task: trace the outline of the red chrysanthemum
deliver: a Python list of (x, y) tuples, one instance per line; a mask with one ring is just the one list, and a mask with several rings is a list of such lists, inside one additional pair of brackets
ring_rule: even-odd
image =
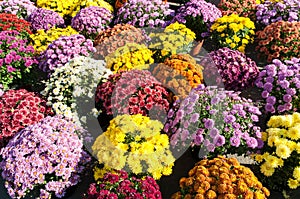
[(4, 93), (0, 99), (0, 147), (6, 145), (10, 138), (11, 138), (19, 131), (27, 126), (38, 122), (46, 116), (52, 114), (51, 108), (46, 106), (46, 101), (40, 98), (38, 94), (28, 91), (24, 89), (18, 90), (9, 90)]

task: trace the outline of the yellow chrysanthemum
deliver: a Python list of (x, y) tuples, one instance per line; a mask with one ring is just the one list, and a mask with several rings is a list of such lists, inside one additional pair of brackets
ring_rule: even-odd
[(295, 149), (296, 150), (299, 155), (300, 153), (300, 143), (297, 143)]
[(267, 141), (268, 137), (268, 133), (266, 132), (262, 132), (262, 139), (261, 137), (262, 141), (266, 142), (264, 141)]
[(278, 156), (283, 159), (286, 159), (290, 156), (291, 152), (290, 148), (288, 146), (281, 144), (276, 147), (276, 152), (277, 156)]
[(300, 167), (298, 166), (296, 167), (295, 168), (293, 172), (293, 176), (299, 183), (300, 181)]
[(287, 133), (287, 137), (292, 139), (293, 140), (298, 140), (300, 137), (300, 124), (296, 125), (288, 129)]
[(161, 172), (157, 170), (158, 171), (154, 171), (152, 174), (154, 179), (157, 180), (161, 178), (162, 177), (162, 173)]
[(105, 166), (102, 168), (100, 168), (96, 166), (93, 170), (94, 170), (94, 178), (96, 181), (101, 178), (103, 178), (104, 175), (108, 172), (114, 173), (114, 170), (106, 166)]
[(217, 27), (216, 26), (216, 31), (219, 32), (223, 32), (227, 27), (227, 25), (222, 25)]
[(300, 113), (296, 112), (295, 111), (292, 115), (293, 119), (293, 122), (296, 123), (300, 123)]
[(235, 34), (236, 33), (240, 30), (240, 29), (239, 25), (235, 23), (231, 23), (230, 25), (229, 23), (229, 28), (233, 30)]
[(283, 127), (288, 128), (292, 126), (293, 124), (293, 116), (291, 115), (281, 115), (277, 116), (272, 116), (268, 122), (268, 124), (267, 122), (268, 127)]
[(261, 163), (264, 159), (263, 155), (259, 154), (257, 154), (251, 157), (254, 158), (255, 161), (259, 163)]
[(68, 16), (74, 17), (80, 9), (80, 6), (81, 0), (66, 0), (62, 1), (54, 0), (37, 0), (36, 3), (38, 7), (47, 9), (55, 11), (63, 17)]
[(280, 140), (278, 136), (269, 136), (268, 139), (268, 143), (267, 141), (268, 146), (272, 146), (271, 147), (275, 145), (277, 145), (275, 144), (280, 142)]
[(275, 171), (275, 169), (269, 165), (265, 163), (263, 163), (260, 168), (260, 171), (266, 176), (272, 176)]
[(149, 64), (151, 64), (155, 61), (152, 57), (153, 52), (144, 45), (137, 44), (133, 43), (127, 43), (126, 45), (119, 48), (113, 53), (112, 53), (105, 57), (106, 65), (106, 67), (110, 69), (115, 73), (116, 73), (121, 70), (126, 71), (133, 69), (144, 70), (142, 69), (147, 69), (149, 68)]
[(46, 50), (48, 46), (49, 45), (55, 40), (62, 36), (68, 36), (76, 34), (78, 34), (78, 32), (70, 26), (69, 26), (65, 28), (59, 28), (53, 27), (47, 31), (46, 32), (42, 29), (39, 30), (38, 29), (36, 34), (31, 34), (30, 37), (32, 41), (31, 45), (34, 47), (36, 53), (38, 53), (38, 54)]
[(96, 6), (105, 8), (110, 11), (113, 12), (114, 10), (112, 5), (111, 5), (107, 2), (103, 0), (83, 0), (81, 3), (81, 7), (85, 7)]
[(175, 160), (172, 154), (169, 150), (169, 138), (164, 134), (160, 134), (161, 129), (163, 128), (163, 124), (156, 120), (152, 120), (148, 117), (138, 114), (136, 115), (120, 115), (110, 121), (110, 124), (106, 131), (98, 137), (92, 147), (93, 153), (97, 156), (99, 163), (109, 166), (111, 168), (119, 170), (125, 167), (130, 169), (133, 173), (138, 174), (147, 172), (159, 177), (165, 172), (170, 174), (169, 168), (173, 166)]
[(266, 164), (269, 166), (267, 167), (277, 168), (279, 165), (279, 161), (280, 159), (274, 156), (270, 155), (265, 158)]
[(297, 147), (297, 143), (293, 141), (288, 140), (286, 143), (286, 147), (287, 145), (291, 151), (295, 150)]
[(289, 188), (294, 189), (295, 189), (299, 186), (299, 182), (297, 180), (289, 178), (291, 179), (288, 180), (288, 184)]
[(234, 49), (236, 46), (236, 44), (235, 43), (231, 43), (230, 46), (230, 48)]
[(241, 45), (243, 46), (238, 47), (237, 50), (243, 53), (245, 53), (245, 46)]
[(225, 39), (225, 40), (227, 44), (231, 44), (232, 42), (232, 40), (228, 38)]
[(236, 35), (234, 35), (233, 38), (234, 42), (236, 42), (237, 43), (241, 41), (241, 39)]

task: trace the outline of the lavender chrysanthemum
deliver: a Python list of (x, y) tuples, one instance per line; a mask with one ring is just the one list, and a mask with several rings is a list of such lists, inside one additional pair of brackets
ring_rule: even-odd
[(293, 58), (290, 60), (281, 61), (276, 59), (270, 64), (266, 65), (264, 68), (259, 74), (258, 78), (255, 83), (257, 87), (261, 89), (261, 95), (265, 100), (265, 111), (268, 113), (287, 113), (296, 111), (300, 108), (299, 104), (300, 102), (299, 98), (300, 80), (300, 58)]
[[(210, 56), (216, 66), (221, 77), (225, 87), (227, 90), (231, 90), (240, 91), (245, 89), (245, 88), (253, 86), (256, 79), (258, 78), (259, 70), (256, 64), (253, 60), (237, 50), (232, 50), (225, 47), (209, 53)], [(204, 67), (204, 74), (211, 69)], [(204, 66), (211, 66), (208, 64), (204, 63)]]
[(151, 0), (153, 1), (145, 0), (128, 0), (118, 11), (116, 17), (115, 24), (126, 23), (132, 25), (136, 27), (164, 27), (169, 24), (167, 23), (169, 22), (168, 18), (169, 18), (174, 14), (173, 10), (169, 9), (169, 4), (166, 3), (161, 0)]
[(98, 34), (101, 31), (108, 27), (110, 23), (111, 23), (113, 18), (113, 14), (110, 11), (105, 8), (96, 6), (90, 6), (79, 11), (76, 16), (72, 19), (71, 24), (72, 28), (73, 28), (88, 38), (94, 39)]
[(63, 18), (57, 13), (51, 10), (43, 9), (44, 8), (39, 8), (32, 12), (29, 16), (27, 20), (28, 21), (31, 23), (31, 27), (33, 31), (38, 31), (36, 30), (42, 29), (46, 31), (52, 28), (53, 27), (58, 27), (62, 28), (65, 27), (65, 23)]
[(96, 52), (96, 50), (93, 46), (93, 42), (89, 39), (84, 39), (86, 38), (82, 35), (78, 34), (77, 35), (65, 36), (63, 36), (58, 39), (54, 41), (48, 46), (47, 50), (42, 53), (39, 58), (39, 67), (45, 72), (51, 73), (52, 72), (57, 68), (62, 66), (67, 63), (72, 59), (79, 56), (84, 56), (89, 57), (91, 52), (92, 53)]
[(91, 158), (83, 149), (83, 144), (76, 133), (83, 131), (69, 120), (64, 119), (59, 115), (54, 117), (46, 117), (38, 123), (27, 127), (19, 132), (15, 136), (1, 152), (2, 160), (0, 164), (2, 172), (2, 176), (6, 181), (5, 186), (9, 194), (13, 198), (22, 198), (29, 195), (31, 190), (38, 186), (40, 193), (40, 198), (47, 196), (55, 196), (59, 198), (63, 197), (67, 189), (72, 186), (77, 184), (80, 180), (80, 175), (83, 171), (85, 165), (89, 162)]
[(275, 22), (280, 21), (290, 21), (288, 22), (300, 21), (300, 1), (298, 0), (282, 0), (284, 1), (276, 2), (266, 1), (262, 4), (258, 4), (256, 8), (257, 9), (256, 13), (257, 21), (262, 24), (267, 26), (268, 25)]
[(258, 122), (258, 117), (261, 113), (256, 105), (249, 99), (241, 98), (237, 93), (220, 89), (215, 87), (200, 85), (200, 86), (192, 90), (188, 97), (183, 100), (175, 102), (173, 106), (170, 110), (165, 124), (164, 131), (170, 138), (171, 148), (177, 152), (184, 150), (184, 147), (191, 146), (199, 146), (201, 151), (206, 153), (205, 155), (210, 156), (210, 157), (227, 153), (236, 153), (237, 150), (240, 154), (255, 150), (263, 146), (259, 144), (262, 136), (260, 132), (260, 127), (255, 124)]
[(211, 26), (216, 19), (221, 17), (222, 15), (221, 11), (213, 4), (205, 1), (206, 0), (191, 0), (181, 7), (180, 7), (172, 21), (173, 22), (178, 21), (179, 23), (183, 23), (194, 32), (196, 33), (196, 36), (197, 40), (200, 40), (208, 36), (209, 36), (209, 30)]

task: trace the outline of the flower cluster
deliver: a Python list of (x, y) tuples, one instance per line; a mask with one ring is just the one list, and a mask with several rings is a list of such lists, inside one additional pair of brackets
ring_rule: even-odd
[(123, 46), (128, 43), (129, 43), (143, 44), (147, 39), (147, 38), (141, 29), (136, 28), (133, 26), (129, 24), (118, 24), (113, 27), (105, 30), (99, 33), (95, 39), (94, 44), (97, 50), (96, 54), (102, 57), (103, 58), (110, 54), (111, 53), (115, 52), (118, 48)]
[(265, 111), (268, 113), (284, 113), (296, 111), (300, 109), (299, 89), (300, 87), (300, 59), (296, 58), (293, 58), (290, 60), (281, 61), (276, 59), (270, 64), (269, 64), (263, 68), (265, 69), (261, 71), (258, 78), (255, 83), (258, 88), (262, 89), (261, 95), (265, 102)]
[(190, 170), (187, 177), (181, 178), (179, 183), (181, 190), (178, 192), (172, 195), (171, 199), (192, 198), (207, 199), (224, 198), (228, 199), (233, 198), (247, 198), (266, 199), (270, 196), (270, 192), (267, 188), (263, 187), (261, 182), (259, 182), (257, 178), (250, 169), (246, 167), (241, 165), (236, 159), (232, 158), (227, 158), (220, 156), (211, 160), (206, 159), (199, 161), (201, 162), (196, 163), (195, 167)]
[(9, 31), (1, 31), (0, 34), (0, 74), (1, 74), (0, 78), (0, 82), (4, 87), (6, 89), (12, 84), (21, 79), (26, 73), (30, 73), (30, 70), (33, 65), (38, 63), (34, 57), (33, 58), (34, 52), (34, 48), (30, 45), (28, 45), (27, 39), (23, 39), (19, 36), (22, 34), (14, 30)]
[(28, 38), (30, 34), (32, 34), (31, 30), (30, 29), (30, 23), (22, 19), (20, 19), (16, 16), (18, 15), (4, 13), (0, 13), (0, 31), (13, 30), (15, 30), (21, 33), (20, 37), (21, 36), (25, 38)]
[(72, 18), (71, 25), (74, 29), (76, 29), (79, 33), (83, 35), (87, 38), (94, 39), (98, 34), (100, 32), (108, 27), (111, 22), (113, 18), (113, 16), (111, 12), (105, 8), (100, 7), (96, 6), (91, 6), (80, 10), (74, 18)]
[(150, 176), (146, 176), (142, 178), (139, 178), (135, 176), (130, 174), (123, 170), (118, 171), (110, 172), (105, 173), (104, 177), (100, 179), (95, 183), (90, 184), (89, 188), (86, 195), (83, 199), (107, 198), (115, 198), (113, 199), (121, 198), (128, 199), (133, 198), (138, 199), (149, 198), (153, 198), (162, 199), (162, 195), (159, 189), (159, 187), (155, 180)]
[(163, 127), (162, 123), (156, 120), (152, 120), (148, 117), (138, 114), (136, 115), (119, 115), (110, 121), (110, 125), (104, 133), (98, 136), (92, 147), (93, 152), (96, 156), (100, 164), (104, 164), (111, 168), (118, 170), (125, 169), (135, 174), (150, 174), (155, 179), (160, 179), (162, 175), (171, 175), (175, 159), (169, 149), (169, 140), (167, 135), (159, 133)]
[(12, 137), (18, 132), (25, 127), (36, 123), (43, 119), (45, 115), (51, 115), (51, 109), (46, 106), (46, 101), (42, 99), (36, 94), (23, 89), (19, 90), (9, 90), (5, 92), (0, 97), (0, 130), (1, 128), (0, 145), (1, 147), (5, 146)]
[(141, 69), (139, 70), (147, 69), (149, 68), (149, 64), (151, 64), (155, 61), (152, 57), (153, 52), (149, 49), (148, 49), (146, 45), (142, 45), (134, 43), (126, 43), (124, 46), (119, 48), (114, 52), (105, 57), (105, 61), (107, 62), (107, 68), (111, 69), (113, 72), (117, 73), (121, 71), (128, 71), (134, 69)]
[(8, 13), (16, 15), (20, 18), (25, 19), (27, 19), (28, 16), (37, 9), (32, 1), (28, 0), (4, 0), (0, 2), (0, 12), (3, 13)]
[(216, 155), (228, 154), (233, 153), (244, 154), (249, 151), (253, 150), (254, 151), (262, 146), (260, 127), (255, 124), (259, 120), (258, 116), (262, 114), (259, 109), (250, 99), (248, 100), (240, 97), (235, 93), (231, 91), (225, 91), (211, 87), (205, 87), (202, 83), (200, 86), (190, 92), (189, 96), (181, 102), (175, 102), (173, 108), (170, 109), (167, 118), (167, 122), (165, 123), (164, 130), (170, 137), (170, 143), (173, 149), (181, 151), (183, 147), (188, 147), (189, 145), (202, 147), (201, 150), (203, 150), (208, 157)]
[(191, 51), (193, 44), (194, 39), (196, 39), (196, 36), (194, 32), (193, 32), (184, 25), (177, 22), (171, 24), (165, 28), (163, 32), (154, 33), (150, 33), (151, 42), (150, 43), (149, 48), (154, 51), (154, 55), (153, 55), (156, 62), (163, 62), (165, 58), (170, 56), (171, 55), (182, 53), (188, 53)]
[(50, 198), (55, 195), (56, 197), (61, 198), (64, 196), (66, 190), (70, 187), (77, 184), (80, 180), (80, 175), (84, 169), (84, 166), (89, 162), (91, 158), (83, 149), (83, 144), (75, 132), (82, 130), (71, 122), (59, 116), (51, 117), (48, 116), (36, 124), (27, 127), (18, 133), (10, 141), (6, 147), (1, 150), (2, 160), (0, 164), (2, 172), (2, 176), (6, 181), (5, 185), (9, 195), (13, 198), (22, 198), (29, 195), (34, 189), (38, 191), (39, 198)]
[(164, 27), (168, 22), (168, 20), (174, 12), (173, 10), (169, 9), (169, 4), (166, 3), (161, 0), (154, 0), (150, 1), (146, 0), (128, 0), (118, 11), (116, 16), (115, 23), (115, 24), (122, 23), (127, 23), (132, 25), (136, 27)]
[(143, 70), (132, 70), (127, 72), (123, 72), (109, 76), (107, 82), (102, 83), (97, 87), (96, 94), (96, 107), (100, 109), (104, 112), (109, 115), (128, 114), (140, 114), (151, 117), (151, 119), (163, 119), (169, 109), (170, 105), (169, 100), (169, 94), (165, 88), (153, 77), (149, 71)]
[(185, 38), (187, 41), (188, 42), (192, 42), (196, 37), (195, 33), (188, 28), (183, 24), (181, 24), (177, 22), (176, 22), (174, 23), (173, 23), (167, 26), (164, 30), (165, 33), (173, 33), (175, 32), (183, 36), (185, 36)]
[(154, 67), (152, 73), (154, 77), (166, 87), (172, 91), (174, 95), (174, 100), (181, 99), (185, 98), (188, 95), (192, 88), (196, 88), (200, 84), (204, 83), (202, 71), (203, 67), (199, 65), (193, 57), (187, 54), (182, 54), (178, 55), (173, 55), (165, 60), (164, 63), (161, 63)]
[(114, 12), (114, 8), (113, 8), (112, 4), (109, 3), (103, 0), (83, 0), (82, 2), (81, 0), (81, 5), (79, 5), (83, 8), (86, 8), (92, 6), (96, 6), (104, 8), (108, 10), (113, 13)]
[(293, 57), (300, 57), (300, 22), (294, 22), (278, 21), (267, 26), (262, 30), (256, 33), (258, 45), (256, 46), (256, 50), (263, 54), (263, 55), (267, 56), (267, 61), (270, 62), (274, 59), (289, 59)]
[(57, 13), (51, 10), (43, 9), (44, 8), (39, 8), (37, 9), (31, 13), (27, 19), (31, 24), (31, 29), (35, 32), (40, 29), (42, 29), (45, 31), (47, 31), (53, 27), (63, 28), (65, 27), (65, 23), (63, 18)]
[(93, 42), (89, 39), (85, 39), (84, 35), (76, 34), (78, 35), (63, 36), (52, 42), (44, 52), (42, 52), (39, 58), (39, 67), (45, 72), (51, 73), (52, 72), (57, 68), (58, 68), (64, 65), (68, 62), (75, 57), (80, 56), (84, 56), (89, 57), (91, 52), (92, 53), (96, 51), (96, 50), (93, 46)]
[[(82, 99), (88, 99), (88, 103), (94, 102), (94, 88), (96, 88), (98, 83), (100, 79), (103, 81), (109, 77), (107, 76), (113, 73), (105, 67), (105, 62), (101, 60), (95, 60), (91, 58), (79, 56), (73, 59), (62, 67), (58, 68), (52, 73), (50, 77), (45, 84), (45, 88), (42, 93), (47, 99), (47, 104), (52, 105), (53, 111), (57, 114), (63, 115), (68, 118), (72, 118), (75, 123), (79, 125), (86, 120), (87, 114), (78, 113), (79, 109), (76, 107), (79, 103), (83, 107), (89, 107), (82, 104), (85, 101)], [(88, 112), (93, 110), (84, 110)]]
[(215, 20), (222, 16), (222, 14), (220, 10), (213, 4), (209, 3), (204, 0), (191, 0), (181, 7), (178, 9), (177, 13), (172, 21), (177, 21), (184, 24), (190, 29), (194, 32), (195, 32), (197, 40), (201, 40), (209, 35), (209, 31), (212, 24)]
[(256, 19), (256, 12), (257, 0), (221, 0), (218, 6), (222, 12), (223, 16), (232, 14), (236, 14), (240, 16), (247, 17), (248, 17), (253, 21), (257, 20)]
[(282, 20), (291, 22), (296, 21), (300, 21), (300, 2), (296, 0), (283, 0), (279, 2), (273, 2), (267, 1), (262, 4), (258, 4), (256, 8), (257, 9), (256, 14), (257, 18), (257, 22), (262, 24), (266, 26), (270, 24), (278, 21), (282, 21)]
[(280, 190), (285, 189), (295, 189), (300, 186), (300, 155), (300, 113), (295, 112), (290, 115), (282, 115), (272, 116), (267, 123), (268, 127), (263, 137), (266, 144), (262, 151), (262, 154), (258, 154), (253, 157), (259, 164), (260, 168), (260, 172), (264, 175), (263, 182), (267, 183), (272, 189)]
[(230, 90), (241, 91), (246, 88), (253, 86), (255, 81), (259, 74), (259, 70), (255, 62), (244, 54), (236, 50), (232, 50), (225, 47), (209, 53), (209, 55), (214, 62), (218, 69), (218, 73), (220, 74), (226, 90)]
[(39, 54), (45, 51), (52, 42), (56, 40), (62, 36), (68, 36), (78, 34), (78, 32), (69, 26), (65, 27), (67, 28), (59, 28), (53, 27), (48, 30), (41, 29), (37, 30), (35, 34), (30, 35), (31, 41), (32, 39), (32, 44), (37, 54)]
[(218, 41), (219, 46), (222, 47), (226, 47), (230, 48), (234, 50), (239, 50), (239, 51), (244, 53), (245, 52), (245, 48), (247, 44), (253, 42), (253, 40), (255, 33), (254, 31), (255, 27), (254, 22), (251, 21), (250, 18), (246, 17), (240, 17), (236, 14), (232, 14), (228, 16), (224, 16), (216, 20), (212, 26), (211, 25), (211, 30), (212, 38), (216, 41)]
[(65, 0), (64, 2), (57, 0), (36, 0), (36, 3), (39, 8), (42, 8), (55, 11), (55, 12), (59, 13), (59, 15), (65, 18), (68, 17), (73, 17), (77, 14), (81, 7), (80, 8), (81, 1), (79, 0)]

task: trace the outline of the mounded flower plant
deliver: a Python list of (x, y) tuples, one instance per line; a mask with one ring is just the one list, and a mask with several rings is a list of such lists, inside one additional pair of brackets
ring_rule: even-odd
[(80, 175), (91, 158), (83, 149), (83, 145), (82, 140), (78, 137), (77, 132), (82, 130), (69, 120), (64, 119), (60, 116), (56, 116), (52, 117), (48, 116), (38, 123), (27, 127), (16, 134), (5, 147), (1, 149), (2, 160), (0, 164), (3, 179), (6, 181), (5, 186), (9, 195), (13, 198), (23, 198), (27, 196), (43, 198), (50, 198), (54, 196), (61, 198), (64, 196), (68, 188), (77, 184), (80, 180)]
[(159, 133), (163, 127), (163, 124), (157, 120), (152, 120), (148, 117), (139, 114), (133, 115), (119, 115), (112, 119), (108, 128), (104, 133), (97, 137), (92, 147), (93, 153), (97, 158), (98, 162), (113, 169), (119, 170), (123, 169), (130, 173), (139, 174), (149, 174), (155, 179), (160, 179), (162, 175), (171, 175), (175, 159), (169, 149), (169, 140), (167, 135)]
[(108, 79), (98, 85), (96, 92), (96, 107), (104, 113), (108, 115), (112, 115), (114, 116), (122, 114), (140, 114), (151, 117), (151, 119), (155, 119), (164, 120), (164, 116), (165, 116), (170, 107), (170, 98), (169, 93), (163, 85), (153, 77), (149, 71), (143, 70), (133, 70), (126, 72), (121, 72), (120, 74), (116, 74), (110, 75)]
[(35, 10), (28, 16), (27, 21), (31, 23), (31, 29), (35, 32), (38, 30), (42, 29), (45, 31), (47, 31), (53, 27), (60, 28), (64, 28), (65, 26), (65, 22), (64, 20), (58, 13), (51, 10), (43, 9), (44, 8), (39, 8)]
[(187, 177), (181, 178), (179, 182), (180, 191), (172, 195), (171, 199), (192, 198), (203, 199), (228, 198), (246, 198), (267, 199), (270, 195), (270, 191), (265, 187), (261, 183), (249, 168), (243, 166), (234, 158), (226, 158), (222, 156), (219, 156), (213, 159), (205, 159), (200, 161), (195, 164), (195, 167), (190, 170)]
[(196, 35), (196, 40), (200, 41), (206, 38), (210, 35), (209, 32), (211, 26), (214, 22), (217, 19), (222, 16), (221, 12), (215, 5), (204, 0), (192, 0), (186, 3), (187, 4), (182, 5), (176, 13), (172, 21), (173, 22), (177, 21), (180, 23), (185, 24), (187, 28), (191, 29)]
[(291, 114), (281, 115), (272, 115), (267, 124), (268, 127), (263, 135), (265, 146), (262, 150), (260, 154), (255, 155), (254, 158), (258, 163), (262, 182), (269, 186), (272, 190), (292, 190), (297, 189), (300, 185), (300, 163), (299, 165), (300, 157), (300, 114), (297, 112)]
[(43, 119), (46, 115), (51, 115), (52, 113), (51, 107), (46, 106), (46, 101), (43, 99), (36, 93), (30, 92), (24, 89), (17, 90), (10, 90), (3, 92), (0, 96), (0, 130), (1, 134), (0, 139), (0, 146), (2, 147), (6, 145), (11, 138), (17, 133), (24, 128), (28, 126), (36, 123)]
[(93, 43), (91, 39), (86, 39), (83, 35), (77, 34), (74, 35), (67, 36), (63, 36), (52, 42), (45, 51), (41, 53), (38, 59), (39, 61), (39, 65), (40, 69), (49, 74), (51, 74), (55, 69), (60, 67), (64, 65), (70, 61), (72, 59), (79, 56), (84, 56), (88, 57), (92, 55), (90, 54), (94, 52), (97, 50), (93, 47)]
[(146, 0), (128, 0), (117, 12), (115, 22), (115, 24), (124, 23), (126, 23), (132, 25), (136, 27), (151, 27), (149, 28), (158, 27), (165, 27), (171, 18), (174, 11), (170, 9), (169, 8), (169, 4), (166, 3), (161, 0), (154, 0), (150, 1)]
[(255, 49), (259, 51), (258, 56), (260, 59), (265, 57), (268, 63), (271, 63), (273, 59), (279, 59), (281, 60), (290, 59), (293, 57), (299, 57), (300, 53), (299, 49), (300, 47), (300, 22), (279, 21), (269, 24), (271, 25), (266, 26), (263, 30), (257, 31), (256, 36), (257, 45)]
[(89, 7), (82, 9), (77, 13), (75, 17), (72, 18), (71, 22), (71, 26), (81, 34), (85, 36), (86, 38), (93, 39), (98, 35), (98, 33), (108, 28), (113, 19), (113, 15), (110, 11), (105, 8), (96, 6), (89, 6)]
[(170, 138), (171, 149), (175, 152), (179, 152), (191, 146), (197, 150), (199, 158), (206, 157), (214, 157), (218, 155), (236, 153), (240, 155), (250, 152), (254, 152), (263, 147), (263, 143), (261, 139), (261, 134), (260, 127), (255, 123), (259, 121), (260, 109), (249, 99), (241, 98), (238, 94), (232, 91), (225, 91), (219, 88), (207, 86), (206, 88), (202, 83), (197, 88), (193, 89), (187, 97), (183, 100), (175, 102), (169, 111), (167, 116), (167, 120), (164, 126), (164, 131)]
[[(213, 61), (218, 70), (216, 76), (219, 74), (225, 87), (225, 89), (230, 90), (241, 91), (249, 87), (253, 86), (259, 74), (259, 70), (257, 66), (255, 61), (245, 55), (237, 50), (232, 50), (226, 47), (225, 48), (221, 48), (215, 51), (210, 52), (209, 55)], [(204, 70), (211, 70), (207, 67), (212, 67), (210, 63), (205, 63), (211, 59), (204, 61), (204, 66), (206, 66)]]
[(293, 58), (290, 60), (281, 61), (277, 59), (274, 59), (271, 64), (266, 65), (264, 68), (259, 74), (258, 78), (255, 83), (258, 88), (260, 89), (264, 104), (264, 109), (266, 113), (277, 114), (291, 113), (295, 111), (299, 111), (300, 106), (299, 105), (300, 101), (298, 95), (299, 97), (300, 79), (299, 75), (300, 73), (300, 58)]
[[(66, 116), (64, 117), (72, 118), (75, 123), (79, 125), (82, 124), (86, 124), (86, 121), (91, 115), (88, 114), (99, 112), (92, 109), (96, 107), (90, 106), (94, 103), (95, 92), (97, 85), (100, 80), (104, 82), (112, 73), (109, 69), (105, 68), (105, 62), (102, 60), (94, 60), (93, 58), (80, 56), (69, 61), (68, 63), (61, 67), (56, 69), (51, 75), (49, 79), (45, 83), (45, 89), (41, 92), (47, 100), (47, 104), (52, 106), (53, 110), (56, 114), (60, 114)], [(91, 107), (90, 111), (87, 107)]]
[(102, 59), (106, 57), (108, 55), (116, 51), (119, 47), (123, 47), (124, 45), (128, 43), (145, 44), (148, 38), (142, 30), (142, 29), (137, 28), (129, 24), (117, 24), (111, 28), (107, 28), (107, 29), (100, 32), (97, 36), (94, 41), (94, 46), (96, 47), (97, 51), (94, 56), (100, 57)]
[(35, 51), (33, 46), (29, 45), (27, 39), (22, 37), (21, 33), (15, 30), (8, 30), (6, 31), (1, 31), (0, 34), (0, 75), (1, 73), (0, 80), (0, 84), (2, 84), (5, 90), (13, 86), (18, 85), (18, 83), (22, 83), (27, 80), (25, 76), (30, 74), (31, 69), (38, 63), (34, 55)]

